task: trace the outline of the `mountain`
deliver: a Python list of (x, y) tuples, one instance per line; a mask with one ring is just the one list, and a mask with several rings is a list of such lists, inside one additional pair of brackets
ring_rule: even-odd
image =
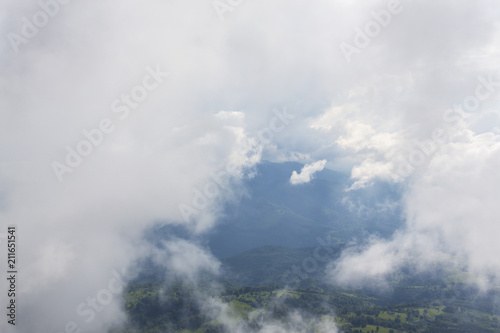
[[(402, 223), (398, 206), (399, 192), (397, 188), (383, 183), (376, 183), (372, 187), (355, 191), (345, 191), (352, 183), (347, 174), (326, 169), (316, 173), (314, 178), (308, 183), (297, 185), (290, 184), (289, 180), (293, 171), (299, 172), (304, 165), (296, 162), (275, 163), (263, 162), (257, 166), (254, 178), (246, 180), (244, 185), (248, 193), (239, 202), (227, 205), (215, 231), (209, 237), (208, 244), (213, 253), (219, 257), (227, 257), (259, 246), (276, 245), (294, 248), (318, 246), (318, 237), (334, 239), (339, 243), (349, 242), (352, 238), (370, 234), (377, 234), (384, 238), (390, 236)], [(385, 207), (391, 207), (388, 211)]]
[[(289, 181), (293, 171), (300, 172), (304, 165), (296, 162), (275, 163), (262, 161), (255, 169), (252, 177), (243, 181), (245, 195), (239, 200), (228, 203), (224, 206), (216, 227), (202, 240), (218, 258), (226, 258), (251, 249), (268, 245), (274, 245), (292, 248), (316, 247), (320, 241), (328, 238), (330, 243), (344, 244), (354, 239), (362, 239), (373, 234), (383, 237), (389, 237), (396, 229), (402, 225), (399, 189), (394, 185), (377, 182), (366, 188), (355, 190), (347, 190), (352, 184), (352, 180), (344, 173), (327, 169), (317, 172), (309, 183), (292, 185)], [(190, 238), (191, 233), (178, 226), (168, 224), (159, 226), (149, 231), (147, 236), (151, 242), (158, 243), (171, 237)]]
[[(287, 279), (284, 275), (287, 271), (291, 272), (295, 269), (303, 270), (302, 266), (305, 261), (314, 259), (314, 248), (300, 248), (296, 249), (279, 246), (263, 246), (242, 253), (237, 255), (222, 259), (222, 263), (225, 270), (224, 275), (225, 280), (243, 285), (254, 286), (274, 285), (279, 286), (286, 286)], [(308, 279), (321, 276), (321, 275), (327, 262), (318, 262), (316, 259), (314, 269), (315, 270), (308, 273)], [(333, 255), (330, 259), (334, 259)]]
[[(128, 320), (123, 326), (114, 328), (111, 333), (132, 333), (189, 332), (206, 333), (238, 331), (247, 332), (262, 332), (267, 324), (296, 329), (294, 319), (298, 312), (305, 317), (305, 326), (297, 330), (303, 332), (319, 332), (323, 323), (335, 324), (345, 333), (390, 332), (500, 332), (500, 313), (497, 305), (500, 298), (500, 289), (479, 293), (461, 277), (461, 272), (438, 266), (433, 272), (419, 273), (404, 266), (392, 276), (387, 286), (380, 288), (374, 285), (358, 289), (345, 288), (329, 281), (325, 272), (326, 265), (336, 260), (347, 243), (354, 238), (360, 240), (372, 233), (387, 238), (402, 224), (399, 188), (382, 182), (375, 182), (368, 187), (356, 190), (347, 190), (353, 182), (346, 174), (326, 169), (317, 173), (309, 183), (294, 186), (288, 182), (293, 171), (301, 172), (303, 165), (295, 162), (279, 163), (263, 162), (255, 168), (254, 176), (243, 181), (246, 196), (225, 206), (214, 232), (201, 238), (192, 239), (191, 233), (179, 226), (163, 225), (150, 230), (147, 239), (161, 247), (161, 241), (170, 237), (194, 240), (207, 246), (222, 262), (221, 274), (214, 276), (207, 274), (195, 282), (173, 276), (149, 259), (140, 263), (141, 274), (128, 285), (123, 298)], [(221, 309), (227, 309), (229, 316), (221, 315)], [(240, 327), (236, 331), (227, 327)]]

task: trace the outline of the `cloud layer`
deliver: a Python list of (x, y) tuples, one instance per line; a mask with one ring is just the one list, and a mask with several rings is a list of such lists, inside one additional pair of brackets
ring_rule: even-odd
[[(374, 180), (403, 183), (407, 226), (390, 241), (373, 241), (371, 247), (346, 254), (334, 274), (341, 282), (355, 276), (383, 276), (409, 258), (416, 258), (424, 269), (434, 250), (447, 255), (456, 255), (475, 273), (499, 272), (500, 264), (493, 254), (498, 252), (497, 204), (499, 119), (498, 33), (499, 9), (492, 1), (402, 1), (390, 22), (347, 62), (340, 45), (344, 42), (357, 46), (374, 16), (390, 8), (388, 0), (363, 3), (321, 0), (313, 3), (293, 0), (243, 2), (220, 15), (210, 1), (113, 1), (60, 3), (44, 24), (40, 2), (8, 0), (0, 6), (0, 25), (3, 37), (0, 47), (0, 230), (12, 223), (19, 225), (20, 303), (18, 332), (60, 332), (70, 322), (87, 331), (101, 331), (124, 319), (117, 294), (88, 322), (76, 312), (80, 305), (104, 296), (116, 272), (123, 272), (124, 280), (133, 275), (136, 261), (151, 254), (151, 248), (142, 241), (143, 231), (158, 221), (185, 225), (196, 234), (212, 229), (223, 203), (242, 194), (239, 183), (261, 159), (318, 162), (294, 178), (306, 181), (325, 159), (333, 169), (351, 170), (353, 189), (369, 186)], [(101, 120), (109, 118), (116, 127), (60, 184), (52, 166), (53, 161), (65, 163), (69, 147), (76, 149), (86, 137), (84, 132), (100, 128)], [(199, 267), (215, 271), (218, 263), (195, 244), (179, 242), (166, 247), (167, 262), (173, 270), (196, 275)], [(170, 73), (144, 100), (139, 93), (149, 67)], [(274, 110), (285, 108), (294, 118), (276, 124)], [(214, 175), (224, 171), (228, 186), (210, 187)], [(179, 207), (185, 204), (197, 209), (187, 220)], [(194, 202), (201, 192), (207, 201), (197, 208)], [(11, 32), (27, 40), (15, 46)], [(485, 97), (474, 107), (476, 92)], [(191, 262), (189, 271), (178, 260)], [(0, 270), (6, 271), (5, 261), (0, 262)], [(130, 116), (120, 118), (128, 107)], [(2, 320), (1, 331), (9, 329)]]

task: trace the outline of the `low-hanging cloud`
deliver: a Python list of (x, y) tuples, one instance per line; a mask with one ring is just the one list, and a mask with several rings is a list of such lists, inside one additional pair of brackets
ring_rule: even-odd
[[(373, 20), (370, 13), (388, 9), (388, 1), (354, 2), (281, 0), (244, 2), (221, 20), (211, 1), (144, 1), (60, 2), (59, 12), (15, 51), (6, 35), (30, 30), (25, 20), (42, 19), (39, 2), (7, 0), (0, 6), (0, 121), (0, 234), (8, 224), (18, 224), (20, 268), (18, 333), (61, 332), (75, 324), (83, 330), (102, 332), (125, 319), (118, 294), (89, 323), (75, 311), (82, 304), (106, 294), (115, 272), (122, 272), (124, 283), (134, 275), (136, 262), (152, 254), (149, 245), (143, 242), (143, 231), (159, 222), (184, 225), (195, 233), (207, 232), (216, 224), (221, 205), (240, 192), (240, 179), (262, 159), (311, 161), (327, 159), (332, 167), (350, 171), (356, 188), (367, 186), (375, 179), (405, 184), (406, 227), (390, 241), (372, 241), (372, 247), (346, 254), (336, 273), (342, 281), (356, 275), (381, 276), (397, 268), (405, 258), (422, 258), (422, 269), (433, 260), (430, 249), (437, 249), (445, 256), (455, 255), (489, 285), (486, 272), (499, 272), (500, 263), (492, 253), (498, 253), (497, 191), (498, 139), (498, 77), (493, 75), (488, 86), (492, 95), (471, 112), (453, 106), (472, 101), (480, 76), (488, 79), (498, 66), (499, 9), (488, 1), (400, 1), (403, 9), (348, 65), (338, 45), (353, 40), (358, 28)], [(79, 166), (60, 183), (50, 164), (65, 159), (67, 146), (75, 147), (82, 139), (82, 131), (92, 129), (105, 117), (116, 117), (111, 104), (142, 82), (146, 68), (158, 66), (170, 75), (139, 105)], [(196, 244), (181, 243), (167, 247), (169, 267), (194, 278), (203, 268), (216, 272), (217, 263)], [(230, 164), (236, 164), (231, 185), (186, 223), (178, 205), (192, 203), (194, 194), (212, 180), (210, 176)], [(248, 135), (269, 127), (276, 106), (284, 106), (296, 117), (266, 145)], [(380, 254), (388, 263), (362, 271), (360, 267)], [(186, 258), (182, 248), (192, 253), (192, 269), (184, 272), (178, 261)], [(448, 132), (446, 140), (433, 140), (435, 128)], [(427, 155), (419, 143), (434, 141), (435, 149)], [(294, 178), (309, 181), (313, 172), (304, 170)], [(0, 322), (2, 333), (11, 327), (4, 321)], [(0, 268), (6, 272), (5, 259)], [(2, 284), (0, 294), (7, 295)]]
[[(210, 313), (215, 322), (220, 323), (224, 331), (239, 333), (283, 333), (287, 332), (296, 333), (316, 332), (327, 333), (336, 333), (340, 331), (332, 316), (313, 315), (299, 309), (291, 309), (285, 302), (286, 297), (291, 297), (285, 295), (272, 300), (267, 306), (258, 308), (247, 313), (246, 320), (235, 314), (234, 310), (230, 304), (224, 303), (217, 298), (207, 297), (202, 303), (201, 307), (206, 313)], [(279, 310), (280, 316), (275, 316), (273, 311)], [(333, 309), (329, 309), (331, 315), (334, 313)]]
[(464, 127), (460, 130), (449, 130), (450, 142), (441, 145), (439, 151), (432, 155), (427, 165), (419, 170), (411, 179), (411, 185), (406, 192), (403, 204), (406, 212), (406, 228), (395, 234), (392, 240), (373, 240), (369, 246), (345, 252), (341, 261), (335, 265), (331, 272), (335, 281), (345, 284), (361, 284), (375, 281), (382, 282), (393, 273), (408, 263), (420, 272), (438, 264), (467, 270), (471, 276), (471, 280), (484, 290), (498, 283), (497, 277), (500, 272), (500, 262), (497, 257), (490, 254), (500, 250), (496, 238), (500, 227), (495, 217), (499, 214), (495, 203), (500, 194), (497, 184), (500, 180), (494, 166), (500, 160), (500, 136), (492, 133), (477, 134)]
[(310, 182), (316, 172), (323, 170), (327, 162), (326, 160), (321, 160), (308, 164), (307, 164), (301, 169), (300, 173), (293, 171), (291, 176), (290, 178), (290, 182), (293, 186), (294, 185), (302, 184)]

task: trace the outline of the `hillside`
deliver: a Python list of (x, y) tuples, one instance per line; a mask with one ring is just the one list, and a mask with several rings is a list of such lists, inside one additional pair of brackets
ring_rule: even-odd
[[(289, 180), (293, 171), (300, 171), (303, 165), (295, 162), (277, 163), (263, 162), (256, 168), (254, 177), (246, 180), (243, 185), (247, 194), (238, 202), (226, 204), (214, 229), (203, 240), (214, 255), (220, 258), (229, 257), (260, 246), (273, 245), (295, 248), (314, 247), (318, 245), (318, 238), (328, 238), (337, 243), (346, 243), (354, 238), (361, 239), (370, 234), (376, 234), (382, 237), (389, 237), (402, 223), (401, 212), (399, 206), (399, 191), (397, 187), (378, 182), (369, 188), (346, 192), (351, 183), (347, 174), (326, 169), (317, 173), (309, 184), (291, 185)], [(159, 242), (163, 239), (174, 236), (182, 238), (189, 237), (189, 233), (179, 227), (160, 224), (148, 232), (148, 238), (153, 242)]]
[[(306, 289), (284, 290), (273, 286), (257, 287), (241, 287), (225, 285), (224, 292), (218, 296), (213, 295), (213, 290), (207, 287), (186, 287), (180, 281), (173, 283), (166, 283), (143, 284), (130, 286), (125, 295), (125, 305), (130, 320), (125, 327), (117, 328), (109, 333), (163, 333), (167, 332), (230, 333), (236, 328), (243, 332), (260, 332), (269, 323), (279, 323), (283, 327), (308, 332), (325, 332), (318, 327), (326, 327), (339, 326), (344, 333), (398, 333), (407, 332), (430, 333), (438, 332), (461, 333), (490, 333), (499, 332), (500, 313), (490, 306), (483, 307), (484, 304), (492, 304), (491, 300), (500, 295), (491, 293), (479, 299), (471, 298), (468, 289), (463, 286), (441, 286), (437, 285), (417, 286), (400, 286), (408, 292), (415, 292), (421, 295), (419, 301), (391, 304), (386, 298), (367, 294), (360, 290), (336, 289), (332, 288), (322, 291)], [(443, 293), (454, 293), (458, 296), (451, 303), (442, 297)], [(207, 304), (218, 304), (215, 309), (207, 311)], [(221, 312), (221, 305), (227, 305), (229, 313)], [(295, 321), (298, 312), (306, 321)]]
[(349, 201), (355, 201), (363, 207), (374, 207), (388, 201), (397, 202), (399, 198), (397, 189), (383, 184), (378, 184), (368, 189), (350, 192), (345, 191), (350, 185), (349, 177), (345, 174), (327, 169), (317, 173), (309, 184), (291, 185), (289, 180), (293, 171), (300, 171), (303, 165), (295, 162), (279, 163), (264, 162), (257, 167), (255, 176), (244, 183), (249, 194), (236, 204), (228, 205), (218, 226), (209, 239), (209, 246), (215, 255), (222, 257), (233, 255), (257, 247), (271, 244), (295, 248), (316, 246), (318, 237), (328, 236), (340, 242), (347, 242), (353, 238), (368, 234), (378, 234), (386, 238), (402, 223), (399, 210), (378, 212), (374, 209), (366, 209), (366, 211), (350, 211)]
[[(297, 329), (297, 325), (307, 325), (300, 328), (301, 332), (324, 332), (319, 328), (323, 324), (330, 328), (334, 323), (346, 333), (375, 332), (395, 333), (406, 332), (433, 333), (443, 332), (458, 333), (482, 332), (491, 333), (500, 331), (500, 311), (495, 305), (500, 296), (500, 290), (492, 290), (486, 293), (480, 293), (471, 285), (456, 279), (459, 272), (440, 269), (431, 274), (425, 273), (406, 274), (398, 272), (389, 286), (385, 288), (366, 287), (362, 289), (352, 289), (339, 286), (321, 278), (325, 276), (323, 263), (292, 289), (283, 280), (283, 274), (303, 264), (305, 259), (314, 257), (314, 248), (290, 248), (279, 246), (263, 246), (223, 259), (223, 273), (218, 277), (206, 277), (194, 284), (188, 281), (159, 279), (148, 283), (138, 282), (128, 286), (124, 301), (129, 320), (126, 327), (118, 328), (111, 333), (163, 333), (167, 332), (228, 333), (238, 327), (241, 332), (260, 332), (269, 323), (278, 323), (282, 326)], [(298, 323), (294, 321), (297, 314), (307, 319)]]
[[(262, 246), (222, 260), (223, 266), (225, 270), (224, 277), (225, 280), (238, 283), (243, 285), (256, 286), (270, 285), (285, 286), (287, 281), (284, 277), (284, 272), (291, 271), (296, 267), (302, 267), (303, 262), (308, 258), (314, 258), (314, 248), (302, 248), (296, 249), (279, 246)], [(318, 263), (319, 267), (315, 272), (308, 274), (310, 278), (320, 277), (323, 271), (326, 263)]]

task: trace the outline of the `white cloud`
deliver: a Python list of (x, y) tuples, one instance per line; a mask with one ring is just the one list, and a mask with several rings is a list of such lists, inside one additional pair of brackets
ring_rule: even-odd
[(170, 274), (187, 282), (196, 283), (201, 274), (210, 274), (215, 275), (219, 273), (220, 263), (217, 259), (212, 256), (208, 251), (193, 243), (186, 240), (179, 239), (177, 240), (171, 240), (163, 242), (162, 246), (153, 250), (153, 261), (160, 267), (167, 268), (167, 274)]
[(340, 262), (332, 271), (332, 275), (336, 281), (347, 284), (358, 284), (370, 281), (382, 281), (405, 263), (419, 270), (424, 270), (436, 264), (466, 267), (477, 284), (483, 289), (499, 282), (488, 278), (500, 274), (500, 261), (497, 256), (490, 254), (500, 251), (496, 236), (500, 231), (500, 226), (496, 219), (500, 211), (496, 203), (500, 193), (497, 185), (500, 180), (494, 166), (500, 161), (500, 136), (490, 133), (475, 135), (467, 131), (457, 134), (451, 142), (442, 146), (439, 152), (434, 155), (428, 165), (413, 178), (411, 186), (405, 196), (405, 200), (407, 227), (389, 240), (375, 240), (367, 247), (353, 251), (346, 252)]
[[(339, 330), (335, 322), (331, 317), (325, 316), (315, 316), (295, 310), (289, 312), (285, 318), (276, 319), (269, 307), (254, 310), (246, 314), (247, 320), (243, 320), (239, 317), (234, 315), (234, 310), (227, 303), (223, 303), (218, 299), (208, 298), (203, 304), (205, 311), (212, 314), (217, 323), (221, 323), (227, 331), (238, 333), (283, 333), (287, 332), (296, 333), (303, 333), (308, 332), (312, 329), (324, 333), (337, 333)], [(286, 294), (273, 301), (272, 308), (287, 307), (283, 304)]]
[[(208, 231), (216, 222), (221, 203), (239, 192), (237, 185), (244, 168), (255, 166), (264, 156), (304, 160), (328, 159), (330, 165), (350, 170), (356, 187), (368, 186), (374, 178), (401, 182), (406, 181), (407, 231), (375, 253), (387, 253), (394, 265), (381, 266), (388, 271), (398, 265), (408, 239), (422, 239), (422, 244), (435, 244), (426, 229), (441, 234), (447, 246), (442, 252), (459, 253), (473, 271), (498, 270), (497, 251), (497, 180), (499, 118), (487, 110), (498, 109), (498, 90), (461, 124), (443, 124), (443, 113), (475, 92), (478, 75), (486, 77), (498, 69), (498, 8), (487, 1), (463, 2), (402, 1), (404, 10), (348, 64), (339, 49), (340, 42), (352, 41), (357, 26), (363, 27), (372, 10), (387, 8), (387, 1), (351, 2), (282, 0), (245, 2), (220, 21), (210, 1), (147, 1), (139, 6), (134, 0), (69, 3), (15, 54), (5, 37), (0, 43), (0, 228), (12, 223), (19, 224), (21, 261), (20, 312), (24, 314), (18, 332), (63, 331), (65, 322), (82, 319), (75, 316), (75, 307), (105, 287), (113, 269), (132, 267), (134, 260), (149, 254), (141, 242), (142, 232), (158, 220), (186, 224), (179, 210), (179, 203), (191, 204), (195, 192), (211, 181), (210, 175), (224, 169), (229, 163), (237, 165), (230, 176), (235, 180), (188, 225), (196, 232)], [(145, 67), (159, 65), (171, 75), (138, 106), (62, 184), (58, 183), (49, 163), (66, 158), (65, 145), (73, 146), (82, 139), (82, 129), (92, 129), (104, 116), (117, 120), (110, 104), (142, 81)], [(401, 157), (407, 159), (417, 142), (430, 139), (435, 128), (460, 130), (407, 178), (398, 175)], [(31, 18), (40, 5), (10, 0), (1, 3), (2, 33), (21, 33), (22, 16)], [(270, 124), (275, 106), (286, 106), (296, 117), (281, 132), (275, 132), (271, 145), (261, 145), (255, 136)], [(118, 303), (99, 314), (90, 328), (99, 331), (124, 318)], [(310, 181), (313, 169), (291, 177), (300, 181)], [(5, 261), (0, 261), (0, 269), (6, 272)], [(244, 114), (219, 110), (242, 110)], [(2, 320), (0, 330), (8, 329)], [(203, 259), (203, 252), (192, 251)]]
[(320, 171), (323, 170), (327, 162), (326, 160), (322, 160), (307, 164), (301, 169), (300, 173), (293, 171), (291, 176), (290, 178), (290, 182), (293, 186), (294, 185), (302, 184), (310, 182), (315, 173)]

